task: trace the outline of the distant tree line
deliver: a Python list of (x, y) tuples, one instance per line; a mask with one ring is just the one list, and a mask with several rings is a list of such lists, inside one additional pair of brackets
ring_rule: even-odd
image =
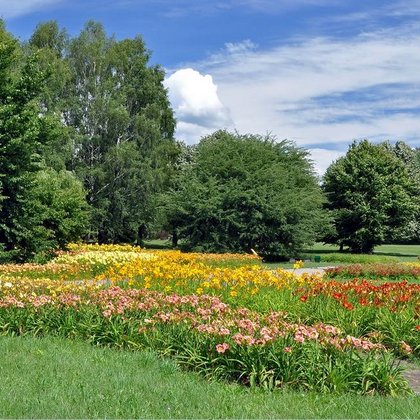
[(163, 230), (171, 234), (175, 246), (181, 238), (184, 249), (224, 252), (248, 252), (252, 249), (267, 256), (292, 256), (314, 241), (326, 241), (357, 252), (372, 252), (374, 247), (384, 241), (420, 241), (420, 150), (409, 147), (405, 142), (373, 144), (366, 140), (352, 143), (346, 155), (330, 165), (321, 183), (315, 173), (307, 151), (286, 140), (279, 142), (270, 136), (244, 135), (220, 130), (204, 138), (194, 147), (173, 139), (176, 122), (163, 84), (164, 72), (160, 67), (149, 65), (150, 54), (141, 38), (120, 40), (107, 36), (101, 24), (89, 21), (78, 36), (72, 38), (55, 21), (39, 24), (27, 42), (20, 43), (0, 24), (0, 262), (11, 261), (44, 260), (71, 241), (81, 240), (105, 243), (123, 242), (141, 244), (145, 238)]

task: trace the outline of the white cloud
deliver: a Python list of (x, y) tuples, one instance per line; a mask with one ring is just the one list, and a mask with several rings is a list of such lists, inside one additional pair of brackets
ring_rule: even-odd
[[(202, 62), (191, 64), (203, 73), (211, 74), (218, 87), (218, 103), (223, 103), (225, 107), (215, 107), (221, 113), (229, 109), (234, 128), (243, 133), (272, 133), (278, 138), (293, 140), (299, 145), (314, 149), (314, 159), (320, 174), (325, 168), (326, 162), (336, 158), (339, 152), (324, 151), (328, 149), (343, 150), (355, 139), (367, 138), (373, 141), (404, 139), (413, 146), (420, 146), (420, 58), (420, 27), (412, 26), (361, 34), (352, 38), (342, 39), (317, 38), (290, 40), (268, 50), (259, 49), (250, 41), (238, 44), (226, 44), (225, 49)], [(194, 115), (192, 102), (188, 102), (188, 114)], [(181, 113), (177, 115), (181, 122), (185, 121)], [(200, 102), (204, 99), (201, 91)]]
[(177, 133), (177, 137), (181, 138), (189, 143), (197, 142), (201, 136), (208, 134), (218, 129), (231, 126), (231, 121), (229, 115), (229, 111), (223, 105), (218, 96), (218, 89), (210, 74), (203, 75), (196, 71), (190, 68), (187, 68), (176, 71), (163, 82), (168, 89), (170, 100), (178, 120)]
[(230, 54), (244, 53), (246, 52), (257, 48), (257, 44), (253, 43), (252, 41), (248, 39), (241, 42), (233, 43), (226, 43), (225, 45), (226, 51)]
[(8, 19), (32, 13), (33, 12), (58, 4), (62, 2), (62, 0), (0, 0), (0, 16), (3, 18)]

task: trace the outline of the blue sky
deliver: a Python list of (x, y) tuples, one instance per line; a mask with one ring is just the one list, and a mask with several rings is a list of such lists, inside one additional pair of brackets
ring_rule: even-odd
[(220, 128), (235, 129), (242, 133), (270, 133), (280, 139), (287, 138), (310, 150), (318, 171), (322, 173), (331, 162), (345, 152), (352, 140), (366, 138), (373, 141), (404, 140), (413, 146), (420, 147), (420, 0), (225, 0), (0, 0), (0, 13), (12, 33), (23, 40), (28, 38), (38, 22), (54, 19), (75, 36), (87, 20), (92, 19), (102, 22), (108, 32), (120, 39), (141, 34), (152, 53), (152, 63), (160, 63), (167, 71), (166, 85), (178, 120), (177, 137), (189, 143), (195, 143), (203, 136)]

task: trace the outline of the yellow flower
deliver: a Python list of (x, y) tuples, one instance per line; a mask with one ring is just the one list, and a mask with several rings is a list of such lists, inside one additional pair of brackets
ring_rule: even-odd
[(304, 262), (301, 260), (296, 260), (296, 261), (293, 266), (294, 269), (299, 269), (303, 267), (304, 266)]

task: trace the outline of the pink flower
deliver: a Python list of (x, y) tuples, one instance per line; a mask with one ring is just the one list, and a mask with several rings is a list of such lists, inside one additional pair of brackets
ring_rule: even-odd
[(410, 345), (408, 345), (405, 341), (401, 341), (400, 343), (400, 347), (403, 352), (407, 354), (411, 354), (412, 353), (412, 349)]
[(112, 313), (111, 310), (107, 309), (109, 310), (105, 310), (102, 312), (103, 316), (108, 318), (111, 317)]
[(283, 351), (286, 353), (290, 353), (292, 352), (292, 348), (289, 346), (285, 347), (284, 347)]
[(216, 347), (216, 351), (220, 354), (224, 353), (230, 348), (229, 344), (225, 343), (221, 343), (223, 344), (217, 344)]

